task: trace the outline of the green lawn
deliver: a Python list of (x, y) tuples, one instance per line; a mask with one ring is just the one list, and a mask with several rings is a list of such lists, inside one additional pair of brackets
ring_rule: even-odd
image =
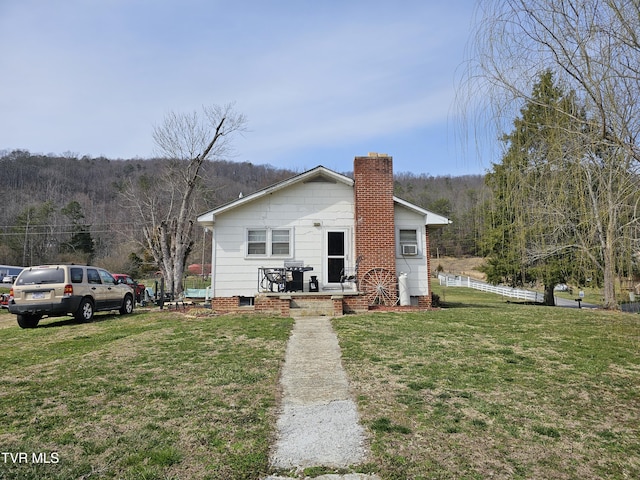
[(383, 479), (472, 478), (526, 478), (563, 479), (640, 478), (640, 315), (504, 303), (500, 298), (461, 287), (437, 291), (446, 302), (443, 310), (417, 314), (378, 313), (334, 320), (334, 325), (341, 340), (344, 360), (364, 423), (371, 431), (373, 460)]
[[(356, 470), (379, 473), (382, 479), (488, 478), (575, 479), (640, 478), (640, 315), (510, 304), (497, 297), (462, 288), (438, 290), (446, 308), (424, 313), (378, 313), (338, 318), (333, 322), (343, 348), (343, 358), (371, 445), (372, 459)], [(233, 316), (190, 318), (175, 312), (138, 312), (130, 316), (98, 314), (95, 322), (82, 325), (66, 319), (44, 320), (36, 330), (20, 330), (13, 315), (0, 313), (0, 453), (0, 479), (257, 479), (269, 472), (268, 456), (277, 414), (277, 378), (292, 323), (291, 319)], [(13, 462), (8, 452), (16, 457), (23, 451), (29, 460)], [(326, 473), (327, 469), (307, 469), (307, 474)]]
[[(289, 319), (229, 317), (197, 319), (166, 311), (162, 313), (136, 313), (130, 316), (100, 314), (92, 324), (79, 324), (63, 319), (44, 320), (36, 330), (20, 330), (13, 315), (0, 313), (0, 450), (15, 456), (0, 455), (0, 478), (5, 479), (205, 479), (254, 479), (268, 470), (268, 455), (276, 413), (275, 406), (277, 376), (292, 323)], [(21, 451), (29, 457), (24, 460), (18, 456)]]

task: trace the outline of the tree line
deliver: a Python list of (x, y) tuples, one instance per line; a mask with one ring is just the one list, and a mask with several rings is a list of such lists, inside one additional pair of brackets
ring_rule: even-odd
[[(0, 151), (0, 264), (19, 266), (59, 262), (96, 263), (109, 269), (130, 273), (135, 276), (158, 270), (159, 266), (146, 246), (141, 218), (133, 213), (123, 193), (132, 185), (156, 189), (158, 176), (166, 174), (166, 159), (158, 158), (113, 159), (77, 155), (69, 152), (62, 154), (37, 154), (24, 150)], [(395, 194), (399, 197), (452, 219), (452, 225), (436, 233), (432, 239), (434, 255), (478, 255), (478, 240), (483, 223), (479, 216), (478, 200), (486, 194), (483, 175), (474, 175), (459, 177), (420, 175), (404, 172), (395, 176)], [(203, 162), (199, 175), (202, 181), (194, 197), (193, 221), (196, 215), (290, 177), (300, 172), (244, 162), (215, 160)], [(186, 263), (201, 263), (204, 249), (206, 258), (210, 250), (210, 239), (200, 230), (195, 230)]]

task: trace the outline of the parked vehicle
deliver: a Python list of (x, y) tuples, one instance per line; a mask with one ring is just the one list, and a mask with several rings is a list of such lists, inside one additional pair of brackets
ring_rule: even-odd
[(123, 283), (129, 286), (134, 290), (135, 294), (135, 300), (139, 303), (143, 300), (145, 291), (145, 285), (141, 283), (136, 282), (132, 277), (126, 274), (113, 274), (113, 276), (119, 283)]
[(0, 308), (4, 308), (8, 309), (8, 305), (10, 296), (8, 293), (4, 293), (0, 294)]
[(134, 292), (130, 286), (119, 282), (107, 271), (98, 267), (74, 265), (44, 265), (25, 268), (19, 275), (10, 291), (9, 308), (10, 313), (16, 314), (18, 324), (23, 328), (35, 328), (44, 315), (49, 317), (71, 315), (80, 321), (91, 321), (96, 311), (118, 310), (122, 314), (129, 314), (133, 312), (134, 304)]

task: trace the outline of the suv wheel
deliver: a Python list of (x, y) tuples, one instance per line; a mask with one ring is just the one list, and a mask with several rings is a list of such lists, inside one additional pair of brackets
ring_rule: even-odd
[(77, 321), (88, 322), (92, 320), (94, 313), (94, 308), (93, 304), (89, 298), (83, 298), (76, 313), (74, 315)]
[(40, 315), (26, 314), (17, 314), (17, 322), (21, 328), (36, 328), (38, 324), (41, 317)]
[(123, 303), (119, 311), (121, 315), (127, 314), (131, 314), (133, 311), (134, 307), (134, 303), (132, 295), (126, 294)]

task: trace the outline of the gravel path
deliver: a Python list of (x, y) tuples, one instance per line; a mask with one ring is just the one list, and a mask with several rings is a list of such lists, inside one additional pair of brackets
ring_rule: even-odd
[[(280, 382), (282, 387), (281, 413), (277, 423), (278, 436), (271, 457), (271, 466), (284, 469), (303, 468), (314, 466), (343, 467), (366, 462), (368, 454), (364, 432), (360, 424), (356, 406), (350, 396), (347, 376), (341, 364), (341, 353), (337, 338), (327, 317), (308, 317), (297, 319), (287, 346), (286, 355)], [(318, 478), (373, 479), (377, 477), (359, 474), (324, 476)], [(267, 477), (274, 480), (281, 477)]]

